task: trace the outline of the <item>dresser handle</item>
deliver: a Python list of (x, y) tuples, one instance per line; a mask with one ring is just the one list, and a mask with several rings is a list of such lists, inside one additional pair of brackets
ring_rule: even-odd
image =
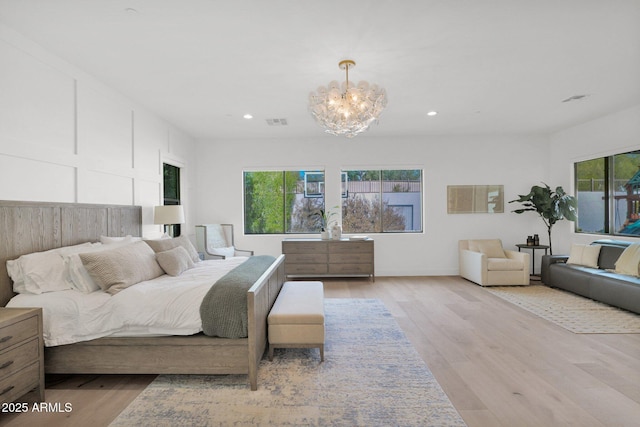
[(1, 338), (0, 339), (0, 343), (3, 343), (12, 339), (14, 337), (12, 336), (6, 336)]
[(13, 364), (14, 362), (15, 361), (11, 360), (4, 363), (4, 364), (0, 366), (0, 369), (4, 369)]
[(6, 388), (1, 392), (0, 391), (0, 396), (5, 394), (12, 390), (14, 387), (15, 386), (10, 386)]

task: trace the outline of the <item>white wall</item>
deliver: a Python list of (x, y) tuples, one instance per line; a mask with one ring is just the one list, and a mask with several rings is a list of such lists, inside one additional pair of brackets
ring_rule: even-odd
[(283, 235), (243, 236), (243, 199), (242, 170), (308, 168), (324, 169), (327, 183), (326, 207), (339, 204), (340, 168), (420, 168), (424, 170), (424, 234), (373, 234), (376, 244), (376, 275), (453, 275), (458, 273), (457, 240), (471, 238), (502, 238), (506, 248), (515, 249), (514, 244), (525, 242), (527, 235), (537, 233), (544, 237), (546, 230), (537, 216), (510, 213), (518, 205), (505, 203), (505, 214), (447, 214), (446, 185), (491, 184), (505, 185), (505, 201), (516, 199), (518, 194), (528, 194), (530, 187), (548, 179), (548, 138), (525, 136), (481, 136), (379, 139), (363, 134), (351, 140), (322, 134), (319, 128), (319, 137), (311, 140), (260, 140), (198, 141), (198, 205), (196, 219), (199, 223), (228, 222), (235, 224), (237, 246), (254, 250), (259, 254), (280, 254)]
[(182, 183), (188, 234), (193, 234), (195, 209), (191, 209), (195, 168), (195, 144), (189, 136), (158, 117), (6, 27), (0, 26), (0, 154), (0, 199), (15, 200), (137, 205), (143, 206), (143, 234), (152, 235), (160, 231), (160, 227), (153, 225), (152, 207), (162, 203), (162, 161), (184, 167)]
[[(640, 104), (619, 112), (613, 113), (577, 126), (566, 129), (551, 136), (550, 168), (550, 180), (554, 186), (560, 185), (571, 194), (575, 194), (573, 166), (575, 162), (636, 150), (640, 150)], [(553, 229), (554, 253), (569, 253), (571, 243), (588, 243), (604, 236), (592, 234), (574, 233), (574, 223), (565, 221), (556, 224)], [(621, 240), (637, 241), (637, 239), (615, 237)]]
[[(325, 169), (328, 189), (327, 206), (339, 204), (339, 171), (343, 168), (422, 168), (425, 176), (424, 209), (424, 234), (376, 234), (376, 267), (378, 275), (422, 275), (457, 274), (457, 240), (467, 238), (501, 237), (507, 249), (524, 240), (527, 235), (538, 233), (544, 243), (546, 228), (535, 214), (516, 215), (510, 212), (517, 205), (505, 204), (505, 214), (447, 215), (446, 210), (446, 186), (457, 184), (503, 184), (505, 189), (505, 201), (511, 200), (543, 181), (573, 193), (573, 162), (640, 148), (640, 105), (557, 133), (551, 136), (477, 136), (379, 139), (363, 134), (351, 140), (321, 134), (310, 140), (290, 140), (194, 141), (185, 133), (11, 30), (0, 25), (0, 199), (65, 202), (136, 204), (143, 206), (144, 235), (159, 232), (159, 227), (152, 225), (152, 207), (161, 202), (162, 161), (183, 167), (182, 192), (188, 221), (184, 228), (186, 234), (193, 235), (195, 223), (230, 222), (236, 224), (238, 246), (255, 249), (258, 253), (279, 254), (282, 236), (246, 236), (242, 235), (243, 207), (242, 171), (246, 169), (301, 168)], [(555, 253), (567, 253), (571, 242), (588, 242), (599, 236), (573, 234), (573, 223), (564, 220), (553, 228)]]

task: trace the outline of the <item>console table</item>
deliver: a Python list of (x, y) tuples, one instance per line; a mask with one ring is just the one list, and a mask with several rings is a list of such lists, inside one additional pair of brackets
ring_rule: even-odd
[(375, 280), (374, 263), (374, 240), (369, 238), (362, 240), (352, 240), (345, 238), (338, 240), (324, 240), (317, 238), (289, 238), (282, 241), (282, 252), (285, 256), (285, 273), (287, 277), (342, 277), (365, 276)]

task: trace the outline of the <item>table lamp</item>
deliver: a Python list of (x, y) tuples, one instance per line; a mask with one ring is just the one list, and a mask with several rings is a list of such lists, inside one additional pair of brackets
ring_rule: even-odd
[(154, 224), (160, 224), (164, 225), (168, 231), (168, 233), (171, 237), (175, 237), (174, 232), (174, 224), (184, 224), (185, 222), (184, 210), (182, 205), (163, 205), (154, 207)]

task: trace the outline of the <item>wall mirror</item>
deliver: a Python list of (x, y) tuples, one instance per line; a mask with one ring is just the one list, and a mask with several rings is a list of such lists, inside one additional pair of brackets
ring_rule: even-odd
[(504, 208), (503, 185), (451, 185), (447, 187), (447, 213), (452, 214), (483, 213), (504, 213)]

